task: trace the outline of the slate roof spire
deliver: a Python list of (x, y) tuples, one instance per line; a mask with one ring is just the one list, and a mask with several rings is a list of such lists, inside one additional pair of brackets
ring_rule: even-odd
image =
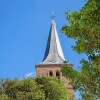
[(56, 28), (56, 24), (54, 20), (52, 20), (50, 28), (50, 30), (47, 43), (46, 49), (43, 61), (42, 60), (42, 64), (62, 64), (65, 60), (62, 50), (58, 35)]

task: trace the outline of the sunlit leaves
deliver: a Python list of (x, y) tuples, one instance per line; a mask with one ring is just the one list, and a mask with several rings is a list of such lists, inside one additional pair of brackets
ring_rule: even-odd
[(100, 100), (100, 1), (98, 0), (87, 0), (85, 5), (79, 10), (81, 11), (75, 11), (70, 13), (69, 11), (67, 12), (66, 13), (67, 17), (66, 17), (69, 22), (69, 25), (64, 25), (62, 28), (62, 32), (64, 32), (66, 36), (75, 40), (76, 44), (75, 46), (72, 46), (75, 51), (80, 54), (83, 53), (84, 53), (88, 56), (88, 60), (81, 60), (81, 62), (80, 62), (82, 66), (80, 70), (78, 71), (76, 71), (67, 65), (65, 65), (67, 66), (62, 68), (63, 75), (64, 75), (72, 80), (72, 84), (74, 88), (80, 90), (81, 94), (83, 100), (95, 100), (99, 98)]
[(67, 90), (67, 88), (65, 88), (63, 82), (60, 80), (56, 78), (50, 77), (40, 77), (36, 78), (31, 78), (21, 79), (7, 80), (5, 81), (3, 86), (1, 90), (0, 88), (0, 100), (73, 100), (74, 96), (70, 94), (69, 93)]

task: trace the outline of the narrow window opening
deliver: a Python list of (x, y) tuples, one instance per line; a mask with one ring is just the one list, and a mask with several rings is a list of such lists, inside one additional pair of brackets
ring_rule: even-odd
[(60, 78), (60, 72), (57, 71), (56, 74), (56, 76), (59, 80)]
[(53, 72), (51, 70), (49, 73), (49, 76), (53, 76)]

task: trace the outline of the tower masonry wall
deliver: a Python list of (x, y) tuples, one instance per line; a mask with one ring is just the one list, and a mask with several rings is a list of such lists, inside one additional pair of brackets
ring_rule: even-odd
[[(74, 91), (72, 87), (71, 82), (67, 79), (65, 78), (67, 77), (62, 76), (61, 69), (61, 68), (63, 64), (39, 64), (37, 65), (36, 66), (36, 75), (37, 77), (46, 76), (44, 77), (48, 76), (51, 76), (56, 77), (62, 80), (63, 82), (64, 80), (64, 84), (66, 88), (67, 88), (70, 93), (74, 93)], [(71, 63), (70, 65), (72, 66)]]

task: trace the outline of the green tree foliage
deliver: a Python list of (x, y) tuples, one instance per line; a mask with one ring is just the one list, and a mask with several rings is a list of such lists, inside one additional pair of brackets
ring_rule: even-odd
[(0, 88), (2, 88), (4, 81), (4, 80), (0, 78)]
[(67, 89), (65, 88), (63, 82), (56, 78), (50, 77), (44, 77), (40, 78), (36, 78), (36, 80), (37, 84), (42, 86), (41, 89), (43, 89), (45, 94), (45, 100), (69, 100), (68, 95)]
[[(63, 74), (71, 79), (72, 79), (72, 83), (74, 88), (80, 90), (81, 94), (83, 100), (95, 100), (98, 98), (100, 98), (100, 1), (98, 0), (87, 0), (86, 4), (84, 5), (80, 11), (75, 11), (71, 13), (68, 11), (66, 12), (67, 18), (68, 22), (69, 20), (69, 25), (64, 25), (62, 29), (62, 32), (64, 32), (66, 36), (75, 40), (76, 44), (75, 46), (72, 46), (75, 51), (80, 54), (83, 53), (84, 53), (88, 56), (88, 60), (84, 60), (84, 59), (80, 62), (82, 66), (80, 70), (78, 71), (75, 70), (69, 67), (64, 67), (62, 70)], [(63, 65), (66, 66), (66, 64)]]
[(40, 87), (36, 84), (35, 80), (31, 78), (27, 78), (27, 79), (18, 80), (18, 79), (6, 81), (4, 86), (5, 92), (9, 97), (11, 100), (44, 100), (45, 95), (41, 89), (40, 91)]
[(0, 90), (1, 91), (0, 94), (0, 100), (72, 100), (74, 99), (70, 99), (70, 97), (69, 93), (68, 93), (66, 88), (64, 86), (63, 82), (58, 79), (51, 77), (41, 77), (39, 78), (31, 78), (21, 79), (7, 80), (5, 81), (3, 86)]
[(4, 94), (0, 94), (0, 100), (10, 100), (10, 99), (7, 95), (3, 93)]
[(0, 100), (10, 100), (10, 99), (5, 93), (3, 88), (4, 82), (4, 80), (0, 78)]

